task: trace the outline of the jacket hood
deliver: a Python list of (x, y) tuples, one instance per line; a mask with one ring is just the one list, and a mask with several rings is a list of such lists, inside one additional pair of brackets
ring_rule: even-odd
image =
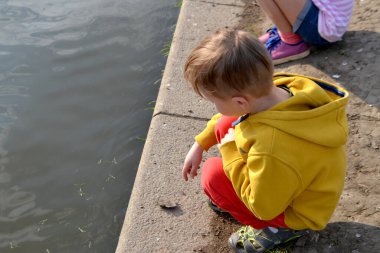
[(274, 75), (274, 84), (278, 86), (283, 85), (287, 86), (293, 94), (291, 98), (274, 106), (268, 110), (253, 115), (253, 120), (265, 124), (272, 126), (284, 132), (317, 144), (329, 147), (338, 147), (346, 143), (348, 133), (345, 107), (348, 103), (349, 95), (345, 89), (337, 85), (316, 78), (286, 73), (278, 73)]

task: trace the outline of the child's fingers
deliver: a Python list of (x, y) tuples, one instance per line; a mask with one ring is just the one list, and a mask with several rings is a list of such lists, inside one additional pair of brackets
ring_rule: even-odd
[(183, 177), (185, 181), (188, 181), (187, 173), (183, 172)]
[(191, 169), (190, 174), (191, 178), (195, 178), (193, 177), (197, 176), (197, 174), (198, 166), (194, 165), (193, 165)]
[(188, 176), (190, 169), (190, 167), (186, 165), (185, 164), (182, 170), (182, 174), (185, 181), (188, 181)]

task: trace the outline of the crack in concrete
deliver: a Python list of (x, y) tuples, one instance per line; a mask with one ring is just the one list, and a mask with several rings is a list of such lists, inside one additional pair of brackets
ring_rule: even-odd
[(152, 118), (156, 116), (161, 115), (170, 116), (178, 118), (183, 118), (196, 120), (205, 121), (209, 121), (210, 119), (208, 118), (198, 117), (186, 115), (184, 115), (173, 113), (163, 112), (159, 112), (157, 113), (152, 116)]
[(348, 119), (354, 121), (354, 120), (371, 121), (379, 121), (380, 119), (380, 118), (378, 118), (374, 116), (363, 115), (355, 114), (348, 114), (347, 117)]
[[(218, 5), (222, 6), (237, 7), (244, 7), (244, 5), (231, 4), (217, 3), (209, 1), (200, 0), (199, 2), (205, 3), (208, 4)], [(193, 2), (197, 2), (199, 1), (195, 1)]]

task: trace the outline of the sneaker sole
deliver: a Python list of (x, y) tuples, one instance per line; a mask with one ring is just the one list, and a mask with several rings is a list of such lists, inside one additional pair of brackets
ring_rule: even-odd
[(277, 65), (287, 62), (296, 60), (304, 58), (310, 54), (310, 50), (309, 49), (304, 52), (296, 55), (292, 55), (284, 58), (273, 60), (273, 64), (276, 65)]

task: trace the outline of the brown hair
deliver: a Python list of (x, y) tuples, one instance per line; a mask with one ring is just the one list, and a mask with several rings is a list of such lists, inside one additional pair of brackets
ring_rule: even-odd
[(190, 82), (194, 90), (198, 95), (202, 96), (201, 92), (206, 92), (212, 95), (220, 97), (243, 91), (258, 97), (262, 96), (268, 93), (272, 86), (273, 66), (270, 56), (264, 46), (255, 38), (247, 32), (239, 30), (222, 29), (207, 37), (190, 53), (185, 64), (184, 71), (184, 76), (186, 80)]

